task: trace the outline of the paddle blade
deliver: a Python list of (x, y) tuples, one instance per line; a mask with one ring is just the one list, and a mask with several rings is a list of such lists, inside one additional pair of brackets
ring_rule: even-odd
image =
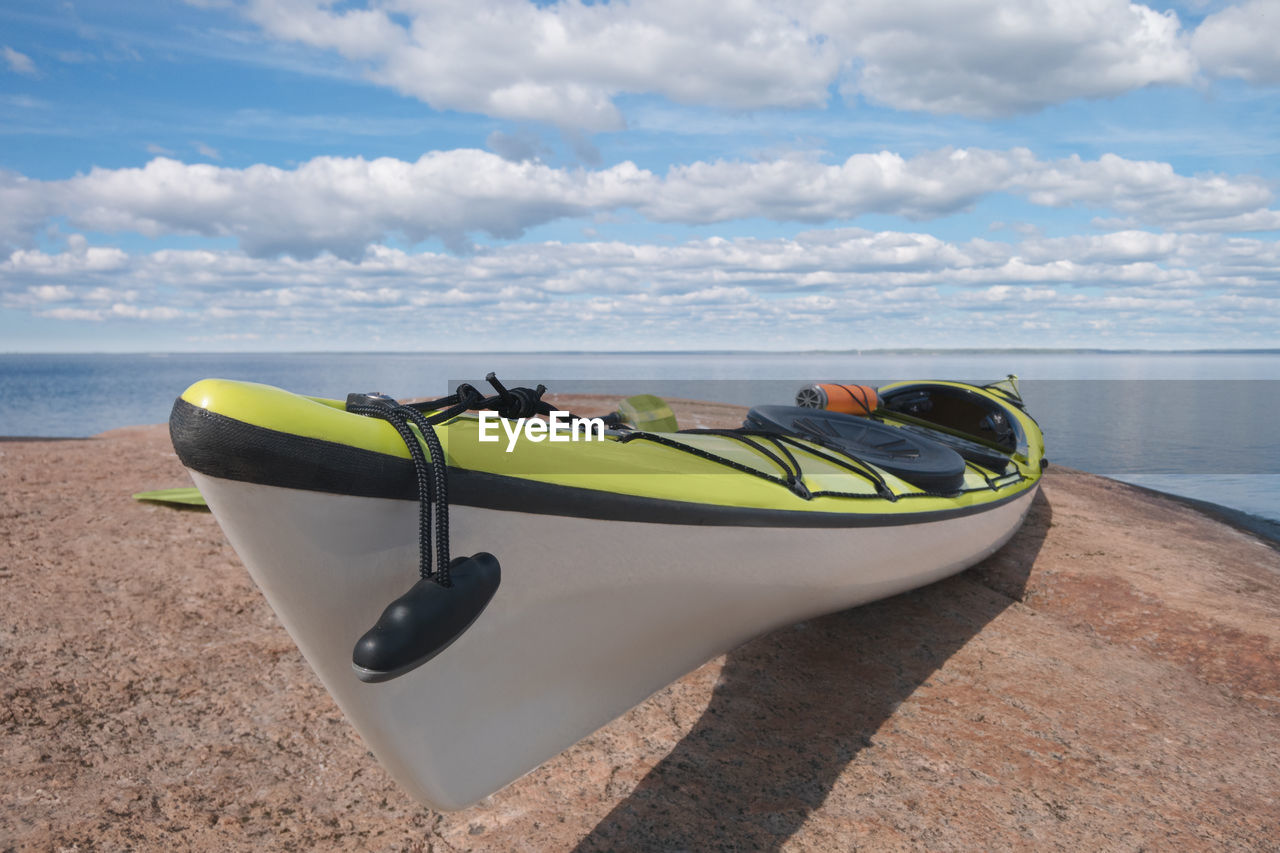
[(184, 487), (140, 492), (132, 495), (134, 500), (187, 506), (207, 507), (206, 501), (195, 487)]
[(676, 417), (663, 399), (654, 395), (645, 394), (628, 397), (620, 403), (617, 412), (623, 422), (639, 430), (651, 432), (675, 432), (678, 428)]

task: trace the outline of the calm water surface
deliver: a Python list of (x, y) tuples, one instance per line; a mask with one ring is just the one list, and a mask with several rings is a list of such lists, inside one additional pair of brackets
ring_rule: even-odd
[(207, 376), (257, 381), (308, 394), (341, 398), (351, 391), (378, 390), (401, 398), (441, 395), (460, 380), (478, 384), (490, 369), (512, 383), (544, 382), (555, 392), (644, 393), (745, 404), (790, 402), (800, 384), (822, 380), (882, 382), (894, 379), (950, 378), (991, 381), (1012, 372), (1021, 376), (1028, 409), (1044, 427), (1049, 457), (1054, 462), (1217, 502), (1280, 521), (1280, 366), (1280, 354), (1154, 354), (1034, 353), (914, 354), (784, 353), (357, 354), (0, 355), (0, 435), (86, 436), (125, 425), (165, 422), (173, 401), (189, 384)]

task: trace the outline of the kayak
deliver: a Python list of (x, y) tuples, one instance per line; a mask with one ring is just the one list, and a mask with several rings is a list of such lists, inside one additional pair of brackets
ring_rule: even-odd
[(877, 388), (876, 407), (859, 415), (804, 407), (757, 406), (739, 430), (653, 431), (556, 412), (540, 400), (543, 389), (507, 389), (490, 377), (499, 394), (487, 397), (469, 385), (442, 401), (406, 406), (379, 395), (353, 395), (345, 401), (311, 397), (260, 384), (214, 379), (194, 383), (175, 402), (169, 425), (175, 450), (251, 575), (315, 672), (379, 761), (412, 796), (435, 809), (462, 809), (510, 783), (706, 661), (769, 630), (922, 586), (965, 569), (997, 550), (1022, 525), (1045, 466), (1042, 434), (1017, 395), (1016, 383), (904, 382)]

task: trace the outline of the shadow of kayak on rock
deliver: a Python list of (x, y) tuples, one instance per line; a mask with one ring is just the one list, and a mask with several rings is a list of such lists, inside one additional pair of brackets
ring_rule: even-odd
[(1022, 529), (1000, 552), (960, 575), (899, 596), (810, 621), (749, 642), (729, 653), (707, 708), (687, 736), (576, 846), (579, 853), (607, 850), (778, 850), (825, 800), (839, 776), (901, 704), (958, 650), (1024, 593), (1028, 575), (1052, 522), (1052, 509), (1042, 492), (1035, 500)]

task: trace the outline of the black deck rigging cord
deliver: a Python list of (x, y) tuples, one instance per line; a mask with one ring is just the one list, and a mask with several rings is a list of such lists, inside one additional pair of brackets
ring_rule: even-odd
[[(503, 418), (512, 419), (551, 414), (552, 406), (541, 399), (547, 388), (540, 384), (534, 389), (520, 387), (507, 389), (491, 371), (485, 379), (498, 391), (495, 395), (485, 396), (469, 383), (460, 383), (454, 394), (435, 400), (403, 404), (388, 396), (378, 393), (348, 395), (346, 407), (349, 412), (388, 421), (404, 441), (414, 467), (420, 510), (419, 531), (420, 577), (451, 587), (447, 482), (447, 468), (443, 449), (433, 427), (470, 410), (495, 410)], [(434, 567), (431, 530), (433, 513), (435, 534)], [(423, 452), (421, 443), (427, 444), (430, 462)], [(410, 424), (417, 427), (421, 442), (414, 434)]]
[[(802, 483), (802, 468), (787, 448), (787, 444), (871, 481), (876, 493), (869, 496), (882, 498), (892, 501), (898, 498), (881, 476), (855, 456), (839, 450), (834, 451), (857, 463), (856, 465), (808, 445), (819, 445), (820, 441), (807, 437), (801, 438), (779, 433), (744, 428), (734, 429), (692, 429), (679, 431), (673, 435), (712, 435), (737, 440), (762, 455), (781, 470), (782, 475), (778, 476), (715, 453), (670, 438), (663, 434), (640, 431), (629, 431), (619, 435), (617, 440), (621, 443), (637, 440), (645, 440), (681, 451), (785, 487), (804, 499), (826, 496), (862, 496), (851, 493), (812, 492)], [(778, 449), (778, 454), (751, 439), (766, 439)]]
[[(380, 395), (353, 395), (348, 396), (347, 410), (353, 413), (386, 420), (394, 427), (408, 449), (415, 473), (419, 505), (419, 569), (421, 578), (432, 580), (445, 587), (452, 586), (449, 574), (448, 505), (446, 466), (442, 447), (432, 425), (417, 409), (400, 405), (391, 399)], [(410, 426), (411, 422), (417, 428), (430, 453), (430, 464)], [(432, 524), (433, 507), (435, 519), (435, 559), (433, 567)]]
[(378, 620), (354, 645), (352, 661), (357, 676), (365, 682), (382, 682), (404, 675), (439, 654), (460, 636), (488, 605), (500, 583), (500, 564), (493, 555), (483, 551), (470, 557), (450, 558), (447, 467), (444, 451), (433, 427), (472, 409), (495, 409), (502, 418), (522, 418), (552, 412), (550, 405), (541, 399), (546, 387), (507, 389), (492, 372), (486, 378), (498, 393), (487, 397), (467, 383), (460, 384), (454, 394), (427, 402), (402, 404), (384, 394), (349, 394), (345, 408), (352, 413), (388, 421), (404, 442), (414, 468), (419, 505), (419, 579), (412, 588), (389, 604)]

